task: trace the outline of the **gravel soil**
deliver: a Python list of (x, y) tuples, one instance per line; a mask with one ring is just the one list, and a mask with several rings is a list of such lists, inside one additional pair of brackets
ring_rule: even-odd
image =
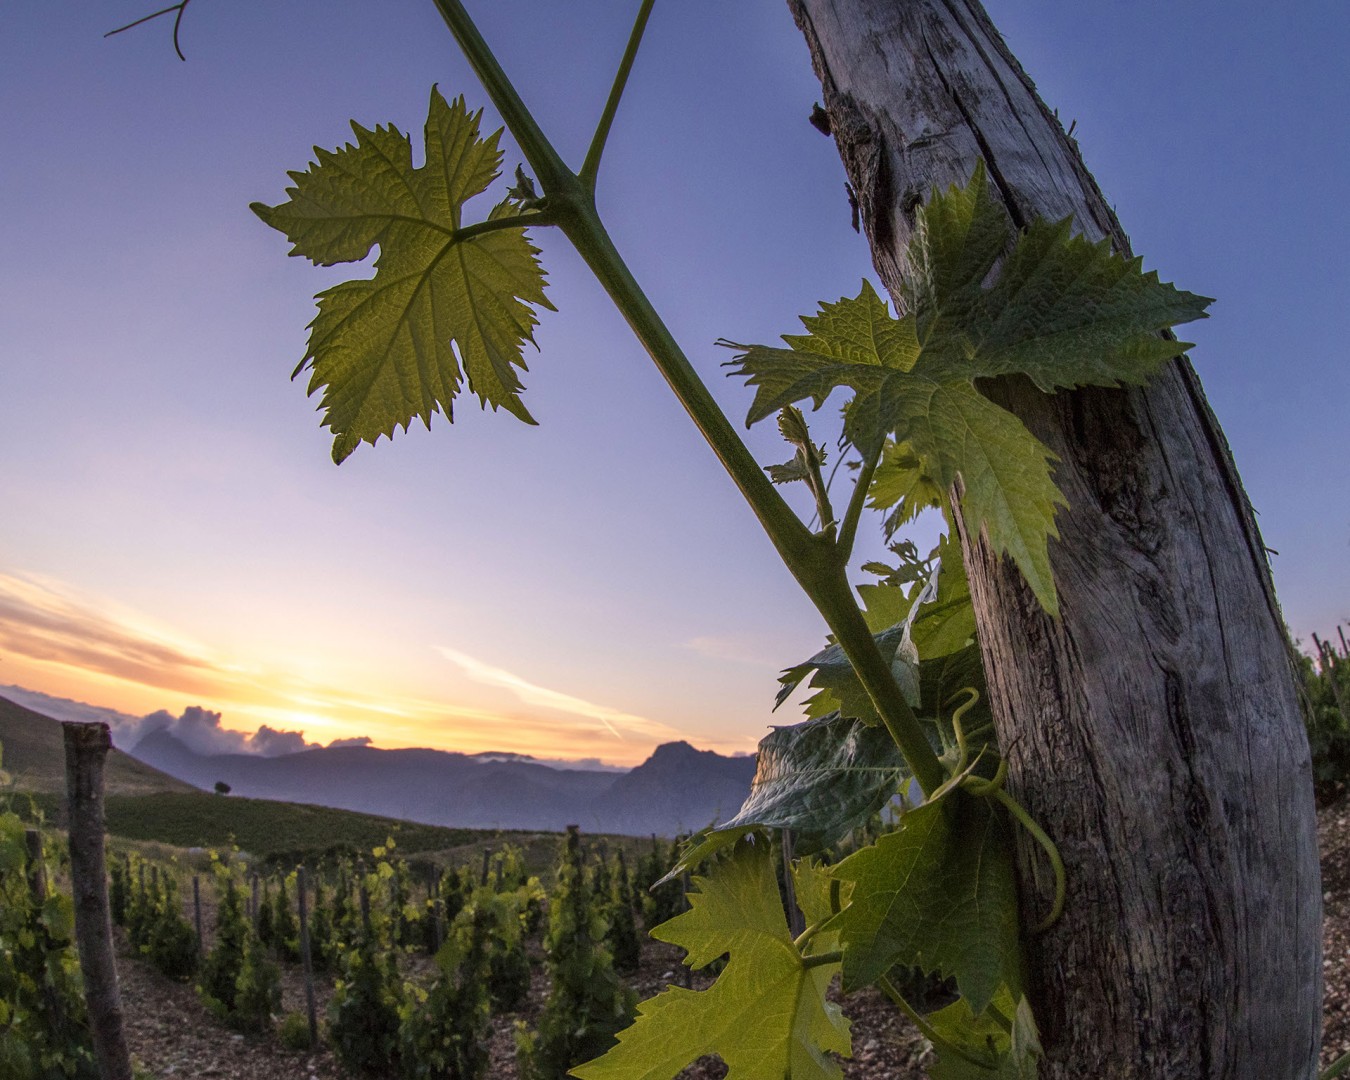
[[(243, 1037), (223, 1026), (202, 1006), (190, 986), (171, 982), (122, 948), (118, 958), (130, 1050), (149, 1076), (168, 1078), (211, 1078), (215, 1080), (339, 1080), (347, 1075), (329, 1052), (299, 1053), (284, 1050), (274, 1037)], [(1325, 984), (1323, 1064), (1350, 1051), (1350, 798), (1319, 810), (1319, 835), (1323, 873)], [(854, 1057), (841, 1063), (847, 1080), (924, 1080), (923, 1066), (932, 1059), (926, 1042), (879, 994), (867, 991), (850, 997), (846, 1008), (852, 1024)], [(514, 1060), (516, 1022), (532, 1023), (547, 996), (547, 977), (540, 964), (535, 970), (528, 1001), (521, 1011), (492, 1019), (490, 1080), (519, 1080)], [(683, 978), (678, 949), (650, 940), (645, 946), (642, 965), (630, 982), (644, 999)], [(288, 1011), (305, 1011), (303, 980), (297, 967), (282, 964), (284, 1008)], [(682, 1080), (721, 1080), (727, 1072), (717, 1059), (703, 1059), (682, 1072)], [(332, 991), (330, 979), (317, 979), (318, 1008), (321, 1017)], [(704, 989), (711, 980), (695, 972), (691, 986)]]

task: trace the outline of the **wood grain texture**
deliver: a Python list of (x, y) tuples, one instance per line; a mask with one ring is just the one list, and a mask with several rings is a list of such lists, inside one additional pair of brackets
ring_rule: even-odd
[(132, 1070), (124, 1028), (113, 941), (105, 857), (104, 782), (105, 759), (112, 746), (108, 724), (64, 722), (63, 727), (66, 765), (72, 888), (76, 936), (93, 1045), (103, 1080), (132, 1080)]
[[(1316, 1075), (1321, 996), (1321, 902), (1309, 759), (1288, 646), (1259, 535), (1225, 441), (1189, 363), (1181, 360), (1141, 390), (1089, 390), (1046, 396), (1020, 378), (981, 385), (991, 398), (1013, 411), (1059, 456), (1055, 478), (1070, 501), (1049, 551), (1063, 606), (1059, 621), (1045, 616), (1010, 561), (993, 558), (981, 538), (962, 533), (999, 736), (1010, 766), (1010, 789), (1058, 842), (1068, 870), (1068, 904), (1062, 922), (1030, 945), (1030, 985), (1047, 1052), (1044, 1077), (1307, 1079)], [(981, 158), (1015, 223), (1072, 216), (1081, 232), (1129, 252), (1128, 239), (1077, 152), (975, 0), (787, 0), (811, 50), (829, 120), (882, 281), (896, 297), (914, 208), (934, 186), (966, 181)], [(1033, 926), (1049, 902), (1049, 873), (1023, 837), (1018, 856), (1024, 926)]]

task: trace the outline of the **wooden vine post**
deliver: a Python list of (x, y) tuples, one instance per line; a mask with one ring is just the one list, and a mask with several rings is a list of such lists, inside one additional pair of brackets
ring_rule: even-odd
[[(1021, 377), (981, 387), (1014, 413), (1058, 456), (1054, 477), (1069, 502), (1050, 550), (1063, 616), (1047, 617), (1011, 562), (992, 557), (982, 538), (961, 530), (998, 733), (1009, 763), (1009, 788), (1058, 844), (1069, 873), (1064, 919), (1028, 946), (1030, 992), (1045, 1044), (1044, 1078), (1304, 1079), (1315, 1076), (1321, 1016), (1321, 900), (1309, 753), (1297, 700), (1292, 663), (1262, 544), (1225, 440), (1189, 363), (1183, 358), (1139, 390), (1089, 389), (1046, 396)], [(1082, 233), (1129, 253), (1128, 239), (1077, 151), (976, 0), (787, 0), (809, 46), (829, 121), (881, 278), (896, 297), (914, 209), (933, 187), (965, 182), (981, 159), (1014, 224), (1071, 216)], [(1019, 836), (1019, 884), (1026, 927), (1046, 909), (1048, 873), (1024, 833)]]
[(309, 1035), (309, 1043), (311, 1050), (318, 1045), (318, 1028), (309, 924), (308, 905), (308, 886), (305, 866), (298, 866), (296, 872), (301, 956), (306, 998), (306, 1010)]
[(104, 849), (104, 762), (111, 745), (109, 725), (65, 722), (63, 726), (68, 801), (70, 854), (76, 937), (93, 1044), (103, 1080), (132, 1080), (132, 1070), (125, 1036), (113, 944)]

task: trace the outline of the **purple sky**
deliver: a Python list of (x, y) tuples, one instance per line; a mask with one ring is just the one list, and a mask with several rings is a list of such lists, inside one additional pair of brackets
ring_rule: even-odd
[[(312, 740), (369, 734), (378, 742), (641, 760), (655, 743), (679, 736), (726, 752), (751, 749), (769, 721), (775, 671), (815, 651), (824, 630), (644, 355), (560, 236), (538, 234), (559, 314), (545, 313), (524, 396), (540, 428), (461, 404), (456, 421), (361, 449), (339, 470), (302, 385), (290, 383), (317, 290), (352, 273), (314, 271), (246, 209), (250, 200), (281, 201), (286, 172), (349, 137), (348, 119), (420, 131), (430, 85), (487, 104), (429, 0), (247, 4), (194, 0), (182, 29), (187, 64), (174, 57), (166, 21), (105, 41), (100, 35), (155, 5), (50, 1), (0, 6), (0, 584), (0, 681), (139, 714), (204, 705), (235, 727), (303, 728)], [(1350, 618), (1350, 401), (1347, 195), (1350, 9), (1340, 0), (1290, 5), (1003, 3), (989, 9), (1045, 97), (1067, 120), (1148, 268), (1220, 302), (1186, 336), (1259, 513), (1289, 624), (1302, 637)], [(869, 267), (865, 242), (851, 231), (835, 149), (805, 122), (818, 91), (800, 38), (781, 0), (704, 3), (658, 2), (601, 174), (600, 206), (625, 257), (732, 417), (743, 418), (749, 392), (721, 375), (715, 338), (770, 341), (821, 300), (855, 292)], [(556, 145), (580, 161), (636, 3), (469, 0), (469, 7)], [(765, 464), (787, 457), (765, 424), (749, 440)]]

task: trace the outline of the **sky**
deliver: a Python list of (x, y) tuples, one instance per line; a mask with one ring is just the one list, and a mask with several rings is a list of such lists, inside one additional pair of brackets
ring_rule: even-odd
[[(314, 402), (289, 375), (303, 353), (313, 294), (354, 271), (313, 269), (247, 210), (250, 201), (281, 202), (290, 171), (349, 138), (349, 119), (420, 132), (431, 87), (487, 105), (430, 0), (191, 3), (175, 57), (166, 19), (106, 40), (102, 33), (155, 9), (139, 0), (20, 0), (0, 6), (0, 574), (0, 683), (138, 716), (215, 717), (222, 731), (301, 731), (313, 743), (368, 736), (378, 745), (512, 751), (635, 765), (657, 744), (679, 738), (726, 753), (751, 751), (769, 724), (798, 718), (770, 712), (778, 670), (815, 652), (825, 629), (620, 318), (559, 235), (536, 232), (557, 313), (544, 312), (523, 396), (539, 427), (461, 401), (453, 427), (440, 418), (333, 465)], [(988, 10), (1048, 102), (1064, 116), (1148, 269), (1219, 302), (1185, 336), (1259, 515), (1288, 623), (1300, 638), (1350, 620), (1349, 249), (1350, 8), (1343, 1), (1093, 4), (1054, 0), (991, 0)], [(806, 122), (819, 93), (802, 40), (781, 0), (659, 0), (601, 168), (599, 206), (624, 257), (730, 416), (742, 420), (750, 393), (723, 375), (716, 338), (771, 342), (822, 301), (853, 293), (871, 270), (865, 241), (851, 230), (836, 149)], [(575, 167), (583, 155), (637, 5), (628, 0), (468, 0), (468, 8), (549, 136)], [(746, 438), (765, 465), (788, 457), (768, 424)], [(871, 519), (864, 556), (881, 548)]]

